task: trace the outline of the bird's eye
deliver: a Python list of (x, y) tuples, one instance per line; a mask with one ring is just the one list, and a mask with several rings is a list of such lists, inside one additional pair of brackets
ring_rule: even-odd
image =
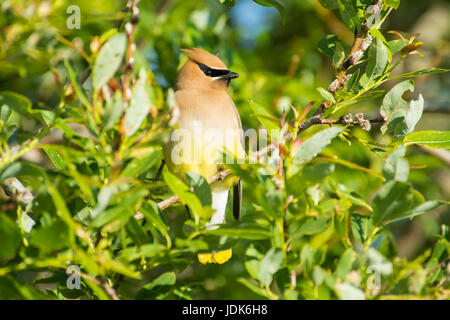
[(210, 68), (203, 64), (199, 63), (199, 67), (205, 75), (210, 77), (212, 74), (212, 70)]
[(230, 71), (226, 69), (219, 69), (211, 68), (203, 64), (199, 63), (198, 64), (199, 67), (205, 75), (209, 77), (222, 77), (227, 75), (230, 74)]

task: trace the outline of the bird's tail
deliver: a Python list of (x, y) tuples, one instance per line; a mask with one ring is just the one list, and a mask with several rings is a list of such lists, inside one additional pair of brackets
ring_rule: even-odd
[(206, 226), (206, 230), (213, 230), (217, 229), (219, 224), (225, 223), (225, 213), (228, 196), (229, 190), (225, 189), (226, 190), (215, 190), (211, 192), (212, 196), (212, 207), (215, 211), (209, 222)]

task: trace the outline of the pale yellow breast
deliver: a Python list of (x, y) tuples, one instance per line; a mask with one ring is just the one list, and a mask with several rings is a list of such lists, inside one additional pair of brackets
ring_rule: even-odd
[[(165, 158), (169, 169), (178, 176), (185, 180), (185, 172), (195, 172), (207, 179), (216, 174), (223, 165), (224, 161), (222, 153), (224, 148), (239, 158), (246, 157), (242, 143), (242, 128), (238, 112), (231, 98), (226, 94), (221, 93), (190, 90), (179, 90), (175, 96), (177, 109), (175, 113), (177, 129), (172, 132), (171, 141), (163, 147)], [(236, 177), (229, 177), (224, 181), (218, 182), (212, 188), (229, 188), (238, 181)], [(234, 157), (230, 156), (225, 159), (226, 162), (233, 161)]]

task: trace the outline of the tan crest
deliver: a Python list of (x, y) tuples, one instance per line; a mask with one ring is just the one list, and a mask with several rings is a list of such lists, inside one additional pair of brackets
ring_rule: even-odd
[(200, 48), (193, 48), (191, 49), (181, 49), (182, 52), (187, 55), (189, 59), (197, 63), (201, 63), (207, 65), (208, 67), (220, 69), (227, 69), (226, 65), (215, 55), (208, 52)]

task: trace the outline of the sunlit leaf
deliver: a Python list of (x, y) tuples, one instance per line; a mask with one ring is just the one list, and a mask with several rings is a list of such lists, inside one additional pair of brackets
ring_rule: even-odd
[(374, 211), (372, 217), (375, 225), (380, 225), (386, 222), (404, 215), (408, 212), (412, 204), (412, 189), (410, 184), (401, 181), (391, 180), (382, 186), (375, 196), (372, 206)]
[(409, 165), (408, 161), (404, 158), (406, 151), (405, 145), (401, 145), (388, 156), (385, 163), (383, 171), (384, 171), (384, 175), (388, 180), (393, 179), (405, 182), (407, 181), (409, 173)]
[(281, 266), (283, 257), (281, 250), (273, 248), (272, 247), (265, 255), (261, 261), (259, 278), (264, 285), (270, 285), (273, 279), (273, 276)]
[(300, 147), (295, 154), (293, 158), (293, 162), (288, 170), (288, 175), (291, 176), (298, 172), (299, 168), (298, 165), (311, 160), (329, 144), (330, 144), (332, 139), (334, 138), (340, 133), (346, 129), (342, 127), (335, 126), (330, 128), (325, 129), (315, 134), (304, 142)]
[(20, 232), (18, 227), (12, 220), (2, 213), (0, 216), (0, 243), (2, 244), (0, 247), (0, 261), (4, 260), (8, 260), (14, 257), (21, 243), (21, 237)]
[(126, 136), (131, 136), (137, 131), (144, 120), (148, 115), (151, 106), (150, 103), (150, 99), (147, 93), (146, 84), (147, 77), (144, 69), (141, 69), (139, 73), (139, 79), (135, 86), (131, 99), (131, 103), (126, 111), (124, 123), (124, 128)]
[(92, 83), (94, 88), (97, 89), (101, 88), (114, 74), (120, 66), (124, 52), (126, 47), (127, 41), (126, 35), (122, 33), (118, 33), (113, 36), (104, 44), (99, 53), (96, 59), (93, 69)]
[(429, 130), (427, 131), (419, 131), (411, 133), (407, 136), (403, 140), (405, 144), (409, 145), (414, 144), (422, 145), (426, 146), (430, 148), (435, 148), (450, 149), (450, 131), (437, 131)]
[(171, 272), (166, 272), (157, 277), (156, 279), (151, 282), (147, 284), (141, 289), (137, 292), (136, 299), (160, 300), (164, 298), (170, 291), (172, 287), (176, 282), (176, 278), (175, 273)]

